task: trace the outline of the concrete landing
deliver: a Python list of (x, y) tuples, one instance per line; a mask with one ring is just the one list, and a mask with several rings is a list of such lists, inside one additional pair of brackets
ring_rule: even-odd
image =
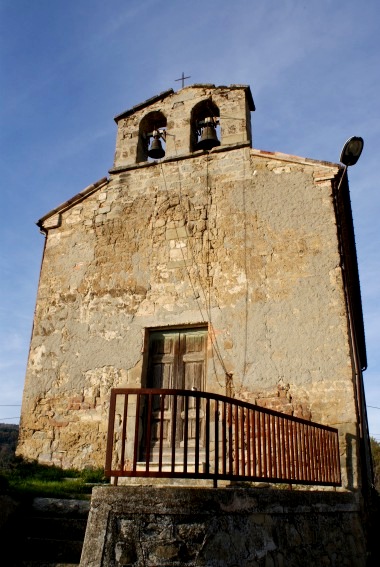
[(342, 567), (366, 567), (366, 545), (358, 497), (349, 492), (281, 490), (232, 487), (215, 489), (148, 486), (120, 487), (100, 487), (93, 490), (89, 519), (80, 563), (81, 567), (177, 567), (182, 566), (237, 567)]

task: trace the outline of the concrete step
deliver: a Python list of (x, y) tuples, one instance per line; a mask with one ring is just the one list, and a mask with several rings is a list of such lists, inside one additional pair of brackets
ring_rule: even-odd
[(79, 563), (59, 563), (53, 562), (55, 563), (40, 561), (26, 561), (21, 563), (20, 562), (20, 567), (79, 567)]
[(83, 540), (85, 533), (87, 523), (87, 519), (83, 518), (50, 517), (49, 517), (33, 516), (28, 519), (27, 531), (29, 538), (41, 538), (41, 534), (43, 534), (43, 539), (74, 540)]
[(20, 523), (20, 536), (22, 536), (22, 543), (19, 550), (19, 556), (16, 565), (22, 567), (71, 567), (79, 565), (90, 505), (89, 501), (51, 499), (47, 498), (36, 498), (30, 508), (24, 513)]
[(50, 562), (62, 562), (79, 564), (83, 544), (83, 540), (47, 539), (43, 537), (37, 538), (33, 538), (27, 537), (24, 541), (22, 555), (22, 560)]

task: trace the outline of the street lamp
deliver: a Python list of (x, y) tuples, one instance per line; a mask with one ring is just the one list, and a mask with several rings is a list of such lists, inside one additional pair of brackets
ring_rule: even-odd
[(344, 145), (341, 153), (340, 160), (346, 167), (356, 164), (362, 152), (364, 144), (363, 138), (354, 136), (349, 138)]
[(340, 161), (345, 167), (339, 183), (338, 190), (339, 191), (342, 182), (346, 173), (348, 167), (356, 164), (359, 159), (363, 149), (364, 143), (363, 138), (357, 136), (353, 136), (347, 140), (342, 149), (340, 157)]

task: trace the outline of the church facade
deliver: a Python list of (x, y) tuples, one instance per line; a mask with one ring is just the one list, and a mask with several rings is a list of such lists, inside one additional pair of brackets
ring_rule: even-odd
[(77, 468), (104, 466), (110, 393), (116, 387), (156, 387), (193, 389), (225, 395), (339, 429), (343, 488), (354, 489), (361, 485), (367, 470), (366, 442), (367, 436), (362, 378), (366, 357), (358, 273), (347, 179), (339, 185), (344, 169), (341, 165), (252, 148), (250, 113), (255, 109), (250, 89), (244, 85), (221, 86), (193, 85), (174, 92), (170, 89), (117, 116), (116, 158), (108, 175), (37, 221), (46, 238), (23, 399), (18, 455), (44, 463)]

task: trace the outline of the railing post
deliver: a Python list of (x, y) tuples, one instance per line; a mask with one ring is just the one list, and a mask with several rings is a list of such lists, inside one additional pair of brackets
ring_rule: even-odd
[(234, 410), (231, 403), (231, 414), (234, 421), (233, 425), (233, 429), (232, 429), (234, 437), (234, 454), (235, 474), (237, 476), (239, 476), (239, 419), (239, 407), (235, 405)]
[(205, 417), (205, 422), (204, 426), (205, 430), (205, 455), (206, 461), (205, 463), (206, 471), (203, 472), (209, 473), (210, 471), (210, 402), (209, 398), (206, 398)]
[(151, 432), (152, 410), (152, 394), (148, 394), (148, 404), (147, 417), (146, 434), (146, 438), (145, 461), (146, 471), (149, 471), (150, 454), (151, 448)]
[(230, 402), (228, 405), (228, 438), (229, 450), (228, 454), (229, 460), (229, 473), (232, 477), (233, 475), (233, 434), (232, 413), (232, 405)]
[(106, 452), (106, 457), (105, 472), (110, 475), (112, 468), (112, 462), (114, 442), (114, 434), (115, 418), (116, 398), (116, 394), (111, 390), (110, 406), (109, 413), (108, 428), (108, 432)]
[(140, 396), (143, 394), (139, 394), (138, 393), (136, 402), (135, 419), (135, 433), (134, 442), (133, 463), (132, 468), (133, 472), (136, 472), (138, 455), (139, 445), (139, 432), (140, 410)]
[(165, 394), (161, 394), (160, 397), (160, 427), (159, 448), (159, 472), (163, 471), (162, 470), (162, 466), (163, 446), (163, 432), (164, 418), (165, 398)]
[(215, 464), (214, 469), (215, 479), (217, 478), (219, 471), (219, 404), (218, 400), (215, 400), (214, 413), (214, 426), (215, 428), (214, 432), (215, 442), (215, 452), (214, 450), (215, 458)]
[(198, 474), (199, 472), (199, 458), (200, 450), (199, 452), (200, 438), (200, 422), (199, 424), (200, 418), (200, 399), (198, 396), (195, 398), (196, 410), (196, 418), (195, 445), (195, 473)]
[[(226, 476), (227, 460), (227, 422), (226, 401), (222, 402), (222, 448), (221, 446), (222, 452), (222, 474)], [(218, 430), (219, 428), (219, 423), (218, 425)]]
[(126, 394), (122, 397), (124, 398), (123, 416), (122, 429), (121, 448), (121, 452), (120, 465), (121, 471), (123, 471), (125, 467), (125, 448), (127, 437), (126, 433), (127, 429), (128, 407), (128, 394)]
[(251, 416), (251, 428), (252, 450), (252, 476), (255, 477), (256, 475), (256, 468), (257, 464), (256, 462), (257, 454), (257, 450), (256, 440), (257, 438), (255, 422), (256, 416), (256, 412), (253, 408), (253, 410), (250, 410)]
[(184, 400), (184, 472), (187, 473), (188, 463), (188, 436), (189, 408), (189, 397), (185, 395)]
[(176, 392), (173, 396), (172, 417), (171, 444), (172, 451), (171, 460), (171, 472), (174, 473), (175, 471), (175, 464), (176, 442), (176, 436), (177, 414), (177, 395)]

